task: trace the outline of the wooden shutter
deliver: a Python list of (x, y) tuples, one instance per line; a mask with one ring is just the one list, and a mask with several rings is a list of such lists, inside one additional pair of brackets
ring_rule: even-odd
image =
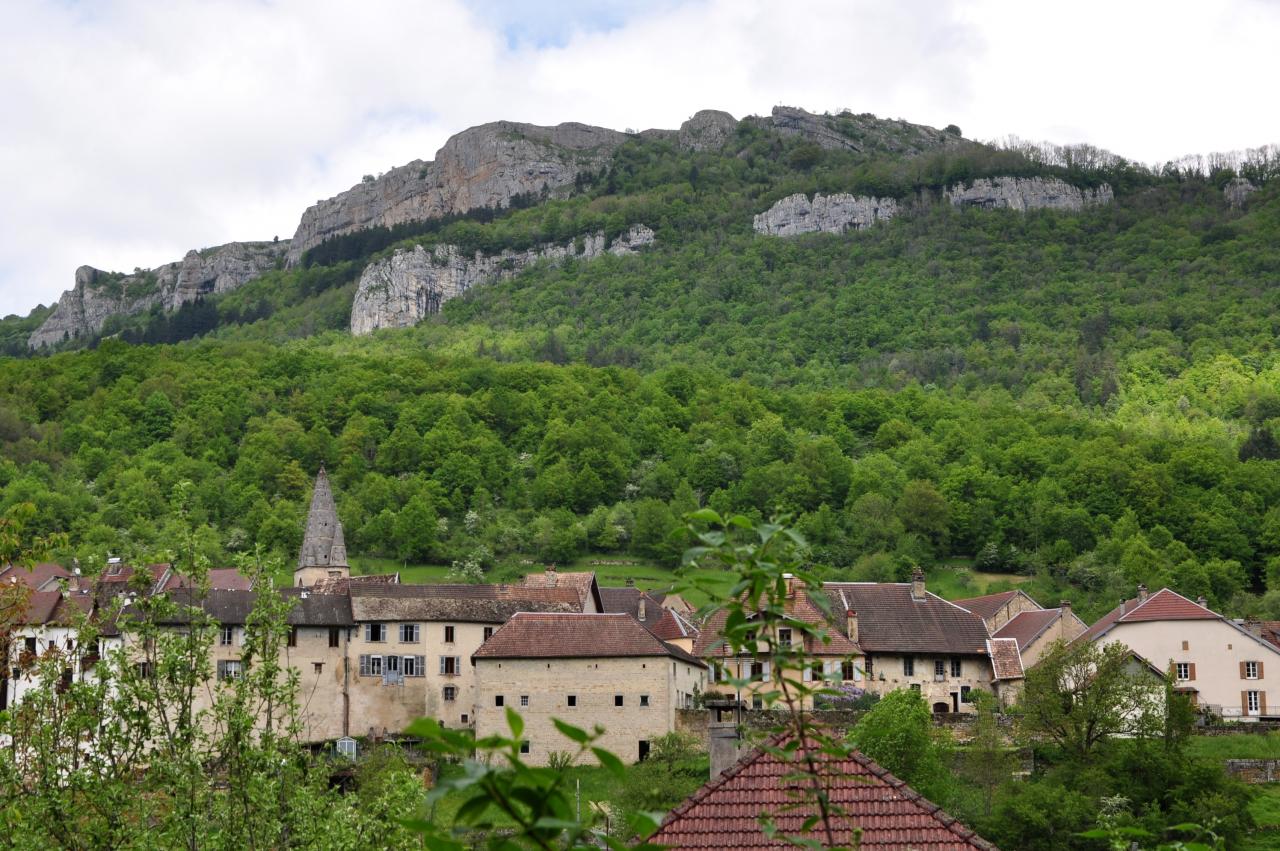
[(1248, 702), (1247, 691), (1241, 691), (1241, 707), (1243, 716), (1248, 714)]
[(1262, 660), (1257, 661), (1257, 677), (1259, 680), (1263, 678), (1264, 674), (1264, 665)]
[(442, 656), (439, 659), (439, 672), (441, 675), (445, 674), (446, 657)]
[(1245, 662), (1241, 661), (1239, 664), (1239, 678), (1243, 680), (1246, 678), (1246, 667)]
[(1192, 681), (1196, 680), (1196, 663), (1189, 663), (1189, 675), (1188, 679)]
[(1258, 691), (1259, 705), (1259, 715), (1266, 715), (1267, 713), (1266, 695), (1264, 691)]
[(369, 654), (361, 654), (359, 657), (359, 676), (369, 676)]

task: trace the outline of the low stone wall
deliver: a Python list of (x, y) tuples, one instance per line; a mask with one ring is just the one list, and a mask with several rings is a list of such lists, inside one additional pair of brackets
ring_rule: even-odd
[(1280, 781), (1280, 759), (1229, 759), (1224, 761), (1225, 769), (1228, 774), (1246, 783), (1255, 784), (1269, 783)]
[(1194, 735), (1213, 736), (1244, 734), (1265, 734), (1273, 732), (1280, 732), (1280, 721), (1239, 721), (1239, 722), (1198, 726), (1194, 727), (1192, 731)]

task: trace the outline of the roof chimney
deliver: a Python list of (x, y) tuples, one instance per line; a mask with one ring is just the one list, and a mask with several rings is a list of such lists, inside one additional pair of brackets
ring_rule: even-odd
[(1148, 590), (1146, 584), (1139, 584), (1138, 588), (1137, 597), (1139, 603), (1145, 602), (1148, 596)]
[(851, 641), (856, 643), (858, 640), (858, 621), (857, 614), (854, 610), (850, 609), (846, 612), (847, 624), (847, 629), (848, 637)]
[(1061, 614), (1065, 616), (1072, 613), (1071, 601), (1068, 599), (1061, 599), (1060, 604)]
[(911, 578), (912, 586), (911, 593), (913, 600), (921, 600), (925, 599), (926, 590), (925, 583), (925, 575), (921, 568), (917, 567), (913, 569)]
[(1207, 608), (1207, 599), (1203, 594), (1197, 597), (1196, 603), (1203, 608)]
[(641, 595), (638, 600), (637, 617), (642, 623), (646, 618), (646, 599), (644, 595)]
[(545, 573), (548, 585), (552, 587), (556, 587), (558, 578), (555, 565), (552, 564), (547, 566)]

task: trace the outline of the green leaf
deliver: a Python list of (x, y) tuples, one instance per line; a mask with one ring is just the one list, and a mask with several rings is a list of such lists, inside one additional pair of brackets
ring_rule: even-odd
[(626, 772), (625, 767), (621, 760), (611, 752), (606, 749), (599, 747), (592, 747), (591, 750), (601, 765), (616, 777), (621, 778), (625, 777)]
[(581, 744), (585, 744), (591, 739), (590, 735), (584, 730), (580, 728), (569, 724), (557, 718), (552, 718), (553, 723), (560, 733), (576, 743)]
[(520, 741), (524, 728), (524, 722), (520, 714), (511, 707), (506, 707), (506, 718), (514, 740)]

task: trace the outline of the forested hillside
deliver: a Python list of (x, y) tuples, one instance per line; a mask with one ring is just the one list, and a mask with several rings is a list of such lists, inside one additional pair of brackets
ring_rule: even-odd
[[(195, 481), (203, 550), (216, 563), (257, 544), (289, 554), (297, 546), (310, 477), (322, 462), (333, 474), (351, 551), (411, 562), (495, 564), (525, 557), (561, 561), (588, 553), (624, 553), (674, 566), (681, 544), (670, 536), (680, 514), (698, 505), (793, 514), (811, 542), (810, 560), (834, 578), (886, 579), (962, 557), (989, 571), (1028, 574), (1046, 604), (1066, 595), (1092, 615), (1143, 581), (1206, 597), (1231, 614), (1280, 613), (1280, 201), (1273, 181), (1235, 207), (1221, 193), (1233, 171), (1146, 170), (1107, 156), (1047, 158), (975, 145), (912, 157), (824, 150), (744, 125), (723, 151), (687, 152), (660, 140), (632, 141), (570, 198), (340, 238), (232, 293), (111, 325), (95, 349), (0, 363), (0, 507), (34, 501), (41, 532), (70, 531), (72, 555), (90, 567), (110, 554), (162, 559), (180, 532), (167, 496), (179, 479)], [(354, 340), (345, 334), (355, 283), (366, 263), (399, 247), (446, 242), (488, 252), (623, 230), (635, 222), (654, 228), (657, 242), (638, 256), (536, 267), (507, 282), (479, 286), (418, 327)], [(897, 198), (905, 214), (863, 231), (783, 239), (753, 233), (751, 216), (793, 192), (848, 192)], [(1053, 175), (1080, 186), (1112, 185), (1116, 201), (1080, 212), (955, 209), (939, 197), (953, 183), (990, 175)]]

